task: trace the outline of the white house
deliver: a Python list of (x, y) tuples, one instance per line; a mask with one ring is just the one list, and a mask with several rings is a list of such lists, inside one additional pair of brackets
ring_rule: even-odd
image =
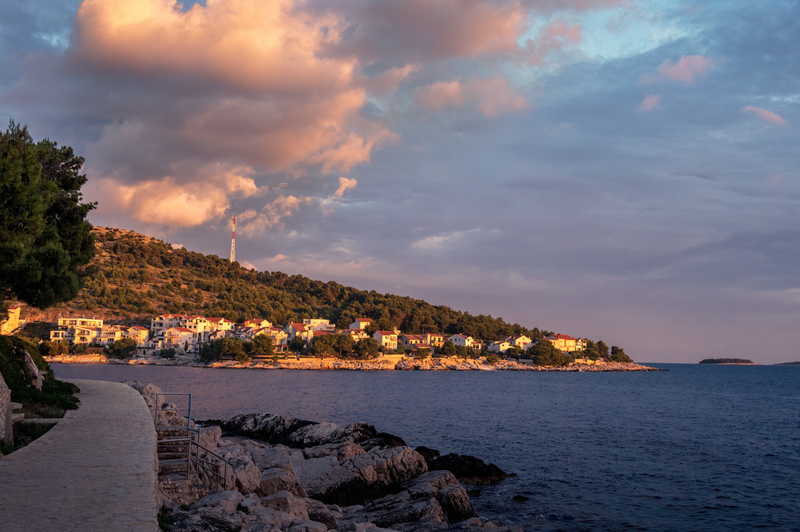
[(164, 332), (163, 348), (173, 348), (177, 350), (184, 350), (187, 352), (195, 352), (197, 343), (195, 334), (190, 329), (183, 327), (171, 327)]
[(359, 329), (363, 329), (372, 324), (374, 320), (367, 318), (357, 318), (350, 324), (349, 328), (352, 330)]
[(472, 337), (459, 334), (456, 334), (449, 337), (449, 340), (456, 346), (460, 346), (469, 348), (474, 341)]
[(287, 335), (287, 341), (291, 342), (294, 338), (299, 337), (308, 342), (310, 342), (314, 335), (314, 331), (305, 324), (303, 323), (290, 323), (285, 326), (283, 330)]
[(151, 319), (151, 328), (154, 336), (159, 337), (163, 336), (164, 333), (168, 328), (181, 326), (182, 321), (186, 319), (186, 316), (177, 314), (162, 314)]
[(304, 319), (303, 322), (307, 327), (313, 331), (328, 331), (332, 332), (335, 331), (335, 325), (330, 324), (329, 320), (325, 319)]
[(377, 331), (373, 334), (373, 338), (378, 342), (379, 346), (388, 348), (389, 349), (397, 349), (397, 334), (393, 331)]
[(503, 340), (498, 340), (500, 341), (495, 341), (490, 344), (488, 348), (488, 352), (499, 353), (504, 353), (512, 346), (510, 342)]

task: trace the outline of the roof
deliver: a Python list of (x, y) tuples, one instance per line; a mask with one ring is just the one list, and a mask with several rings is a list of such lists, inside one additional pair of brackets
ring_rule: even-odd
[(379, 334), (383, 336), (394, 335), (396, 335), (397, 334), (393, 331), (376, 331), (376, 334)]
[(410, 340), (415, 340), (424, 341), (425, 339), (424, 335), (408, 334), (401, 335)]
[(374, 319), (366, 318), (356, 318), (355, 317), (354, 322), (372, 322), (373, 320)]
[(213, 318), (206, 318), (207, 321), (212, 322), (218, 323), (224, 320), (225, 320), (225, 318), (219, 317), (215, 317)]
[(148, 331), (148, 328), (141, 326), (133, 326), (128, 329), (134, 329), (142, 331)]
[(471, 338), (465, 335), (459, 334), (455, 334), (450, 337), (450, 338), (455, 337), (459, 337), (464, 339)]
[(550, 340), (557, 340), (561, 339), (566, 340), (574, 340), (576, 339), (572, 337), (567, 335), (559, 334), (556, 334), (545, 337), (545, 339)]
[(179, 332), (184, 333), (192, 333), (194, 332), (184, 327), (172, 327), (168, 329), (168, 331), (170, 330)]

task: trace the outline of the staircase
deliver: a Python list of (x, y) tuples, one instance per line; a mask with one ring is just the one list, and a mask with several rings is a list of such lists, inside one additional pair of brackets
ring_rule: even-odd
[[(193, 485), (199, 482), (207, 488), (223, 490), (229, 489), (232, 477), (230, 464), (218, 454), (205, 447), (199, 443), (200, 430), (192, 425), (191, 419), (192, 407), (192, 393), (160, 393), (154, 395), (155, 405), (151, 410), (157, 435), (157, 448), (159, 482), (163, 484), (176, 485)], [(185, 406), (180, 407), (171, 402), (166, 402), (168, 398), (172, 401), (182, 402)]]

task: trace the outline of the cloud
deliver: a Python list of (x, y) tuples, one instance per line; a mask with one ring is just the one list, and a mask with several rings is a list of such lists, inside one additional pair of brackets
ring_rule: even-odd
[(290, 260), (290, 257), (286, 255), (282, 254), (276, 254), (276, 255), (267, 259), (265, 259), (269, 262), (278, 262)]
[(246, 211), (239, 216), (239, 219), (243, 221), (241, 232), (246, 236), (254, 236), (261, 233), (267, 229), (281, 225), (284, 218), (292, 216), (303, 205), (313, 204), (316, 200), (311, 197), (296, 197), (292, 195), (287, 196), (281, 195), (270, 203), (266, 205), (257, 213), (253, 210)]
[(475, 77), (463, 82), (456, 80), (447, 82), (441, 81), (415, 90), (415, 98), (420, 105), (429, 109), (438, 110), (448, 107), (460, 107), (468, 103), (475, 105), (486, 116), (490, 117), (525, 109), (531, 107), (525, 97), (516, 93), (507, 79), (498, 77), (482, 79)]
[(770, 111), (752, 106), (746, 106), (742, 108), (742, 112), (754, 114), (759, 118), (763, 120), (771, 123), (775, 125), (784, 126), (788, 125), (788, 122), (782, 117)]
[(640, 82), (645, 83), (653, 83), (664, 80), (669, 80), (678, 81), (689, 84), (692, 84), (697, 77), (701, 77), (706, 75), (711, 64), (711, 59), (698, 55), (692, 55), (688, 56), (681, 56), (679, 60), (675, 63), (668, 59), (661, 63), (657, 69), (657, 75), (644, 74), (640, 78)]
[(223, 216), (229, 207), (226, 191), (222, 188), (214, 185), (197, 183), (193, 185), (184, 185), (177, 183), (171, 176), (160, 180), (155, 180), (129, 185), (111, 178), (101, 180), (95, 190), (106, 199), (100, 206), (100, 214), (109, 215), (123, 210), (133, 218), (142, 223), (163, 225), (175, 228), (196, 226), (209, 221), (218, 219)]
[(341, 198), (347, 190), (355, 188), (357, 184), (357, 180), (353, 178), (339, 177), (339, 186), (335, 192), (333, 197)]
[(645, 97), (638, 107), (640, 111), (649, 111), (657, 107), (661, 104), (663, 98), (661, 94), (656, 95), (649, 95)]

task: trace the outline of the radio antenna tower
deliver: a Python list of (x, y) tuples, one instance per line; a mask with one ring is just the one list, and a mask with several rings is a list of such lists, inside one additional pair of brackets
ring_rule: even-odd
[(232, 263), (236, 261), (235, 256), (235, 238), (236, 220), (236, 216), (233, 216), (232, 221), (232, 238), (230, 256), (230, 262)]

